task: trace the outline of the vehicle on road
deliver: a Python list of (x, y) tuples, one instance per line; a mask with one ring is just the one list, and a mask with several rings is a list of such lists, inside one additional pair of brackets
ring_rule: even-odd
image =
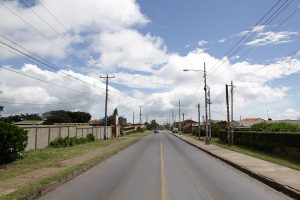
[(172, 130), (172, 133), (178, 133), (178, 128), (174, 127)]
[(157, 133), (158, 133), (160, 132), (156, 129), (152, 132)]

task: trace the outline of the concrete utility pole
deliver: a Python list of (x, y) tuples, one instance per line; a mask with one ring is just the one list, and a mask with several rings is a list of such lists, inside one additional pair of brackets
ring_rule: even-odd
[(198, 129), (199, 133), (198, 131), (199, 137), (199, 141), (200, 139), (200, 131), (201, 133), (200, 126), (200, 103), (198, 103)]
[(134, 123), (134, 111), (133, 113), (133, 125)]
[(105, 121), (104, 136), (104, 140), (106, 139), (108, 135), (107, 134), (107, 125), (108, 121), (107, 114), (107, 109), (108, 93), (108, 79), (111, 78), (115, 78), (115, 76), (109, 76), (108, 74), (105, 76), (100, 76), (100, 78), (102, 78), (106, 79), (106, 90), (105, 105)]
[(211, 141), (211, 106), (210, 91), (210, 87), (208, 87), (208, 102), (209, 116), (209, 141)]
[(184, 115), (184, 113), (182, 113), (183, 118), (183, 122), (185, 120)]
[(141, 118), (142, 115), (141, 110), (142, 106), (139, 106), (140, 110), (140, 122), (138, 123), (142, 124), (142, 116)]
[(231, 81), (231, 86), (230, 84), (231, 88), (231, 145), (233, 145), (234, 135), (234, 126), (233, 111), (233, 89), (235, 86), (233, 85), (233, 81)]
[(179, 102), (179, 112), (178, 125), (179, 131), (180, 129), (180, 114), (181, 116), (180, 107), (180, 99)]
[(229, 104), (228, 89), (228, 85), (227, 83), (225, 87), (226, 91), (226, 102), (227, 118), (227, 122), (228, 136), (227, 135), (228, 139), (228, 145), (232, 144), (231, 143), (230, 128), (230, 119), (229, 108)]
[(205, 62), (204, 63), (204, 83), (205, 99), (205, 127), (206, 137), (205, 144), (209, 144), (208, 133), (208, 117), (207, 102), (207, 86), (206, 77), (207, 77), (206, 73), (206, 69)]
[(172, 123), (174, 126), (174, 122), (175, 124), (173, 109), (172, 111)]

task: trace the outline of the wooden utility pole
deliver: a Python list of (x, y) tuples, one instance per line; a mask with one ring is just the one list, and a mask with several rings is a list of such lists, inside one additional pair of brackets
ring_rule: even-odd
[(207, 98), (208, 98), (207, 91), (207, 87), (206, 76), (207, 78), (206, 71), (206, 67), (204, 62), (204, 82), (205, 98), (205, 129), (206, 135), (205, 144), (209, 144), (208, 133), (208, 110), (207, 106), (208, 108), (207, 103), (208, 105)]
[(226, 102), (227, 118), (227, 128), (228, 134), (227, 132), (228, 141), (228, 145), (231, 145), (230, 126), (230, 119), (229, 108), (229, 104), (228, 89), (228, 84), (225, 85), (226, 93)]
[(142, 106), (139, 106), (140, 110), (140, 117), (139, 115), (140, 119), (140, 122), (138, 123), (142, 124), (142, 114), (141, 110)]
[(201, 133), (200, 126), (200, 103), (198, 103), (198, 129), (199, 133), (198, 131), (199, 137), (199, 141), (200, 139), (200, 131)]
[(105, 121), (104, 136), (104, 140), (106, 139), (108, 135), (107, 134), (107, 125), (108, 121), (107, 114), (107, 110), (108, 94), (108, 79), (111, 78), (115, 78), (115, 76), (109, 76), (108, 74), (105, 76), (100, 76), (100, 78), (102, 78), (106, 79), (106, 90), (105, 105)]

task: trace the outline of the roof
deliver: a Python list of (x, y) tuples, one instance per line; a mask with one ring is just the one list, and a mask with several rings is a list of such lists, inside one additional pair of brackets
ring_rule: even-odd
[(25, 120), (21, 121), (14, 123), (17, 125), (40, 125), (44, 123), (44, 121), (42, 120)]

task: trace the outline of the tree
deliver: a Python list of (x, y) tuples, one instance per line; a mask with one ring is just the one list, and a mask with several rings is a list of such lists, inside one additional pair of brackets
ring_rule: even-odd
[(86, 123), (91, 119), (91, 115), (89, 113), (77, 111), (78, 112), (67, 111), (61, 110), (57, 110), (55, 111), (50, 111), (43, 114), (43, 118), (45, 119), (45, 124), (49, 124), (50, 125), (56, 123)]
[(86, 123), (91, 119), (91, 115), (89, 113), (77, 111), (78, 112), (73, 112), (69, 111), (68, 113), (72, 119), (72, 122), (75, 123)]
[(72, 123), (72, 119), (68, 112), (63, 110), (58, 110), (54, 111), (50, 111), (43, 114), (43, 119), (44, 117), (45, 121), (44, 123), (48, 125), (53, 125), (55, 123)]
[(113, 112), (113, 115), (116, 116), (118, 115), (118, 109), (116, 107)]

